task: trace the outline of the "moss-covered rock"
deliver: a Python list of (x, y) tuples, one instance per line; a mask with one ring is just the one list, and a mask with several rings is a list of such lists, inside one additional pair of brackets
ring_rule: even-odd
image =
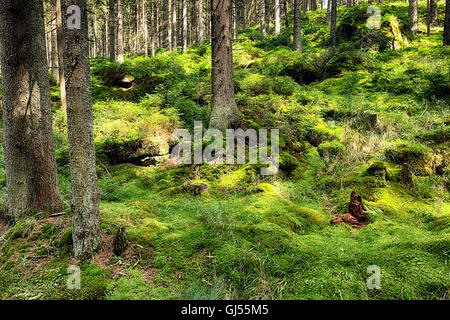
[(413, 172), (418, 175), (429, 175), (433, 173), (434, 165), (433, 157), (429, 148), (423, 145), (410, 142), (408, 141), (400, 140), (391, 144), (385, 151), (385, 156), (393, 163), (397, 164), (401, 164), (406, 163), (410, 165)]

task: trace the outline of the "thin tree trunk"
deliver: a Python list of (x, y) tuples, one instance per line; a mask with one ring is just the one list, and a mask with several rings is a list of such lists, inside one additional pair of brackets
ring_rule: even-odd
[(301, 30), (301, 0), (294, 0), (294, 25), (293, 46), (293, 50), (296, 51), (302, 51)]
[(57, 43), (57, 28), (56, 7), (56, 0), (52, 0), (50, 6), (51, 4), (51, 15), (50, 19), (52, 19), (51, 28), (51, 59), (52, 75), (59, 84), (58, 56)]
[(187, 52), (188, 40), (188, 17), (187, 4), (187, 0), (183, 0), (182, 5), (183, 24), (183, 29), (182, 27), (183, 35), (183, 51), (184, 53)]
[(418, 0), (409, 0), (409, 8), (408, 13), (411, 25), (411, 30), (414, 35), (416, 35), (418, 31), (418, 10), (417, 6), (418, 4)]
[(120, 64), (124, 62), (124, 50), (123, 29), (123, 9), (122, 0), (117, 0), (117, 24), (118, 22), (117, 31), (117, 60)]
[(274, 14), (275, 24), (274, 29), (274, 33), (277, 37), (280, 33), (281, 28), (280, 25), (280, 0), (275, 0), (274, 3)]
[(53, 212), (62, 208), (62, 202), (60, 194), (55, 159), (48, 71), (45, 47), (45, 40), (44, 13), (42, 0), (0, 0), (0, 46), (2, 81), (3, 137), (4, 156), (6, 173), (6, 197), (3, 203), (4, 215), (15, 224), (28, 211), (35, 210)]
[(332, 5), (332, 0), (326, 0), (327, 2), (327, 8), (326, 23), (329, 25), (331, 25), (331, 15), (332, 7), (331, 9)]
[(203, 27), (204, 29), (203, 23), (204, 25), (203, 18), (203, 0), (198, 0), (198, 42), (200, 45), (203, 44), (204, 37), (203, 32)]
[(177, 39), (177, 9), (176, 0), (173, 0), (172, 7), (172, 21), (173, 39), (173, 50), (176, 51), (177, 49), (178, 44)]
[(66, 100), (65, 81), (63, 63), (63, 55), (62, 51), (63, 47), (62, 22), (61, 9), (61, 5), (60, 0), (56, 1), (57, 36), (58, 65), (59, 67), (58, 70), (59, 75), (60, 93), (60, 99), (62, 107), (66, 109)]
[(259, 8), (260, 27), (260, 35), (261, 39), (264, 39), (266, 35), (266, 29), (265, 22), (266, 24), (265, 18), (266, 20), (265, 11), (265, 0), (259, 0), (260, 5)]
[(109, 9), (108, 30), (108, 47), (110, 62), (115, 62), (116, 58), (115, 49), (115, 10), (114, 5), (115, 7), (115, 0), (109, 0)]
[(172, 11), (172, 0), (168, 0), (168, 5), (167, 12), (168, 10), (167, 19), (167, 34), (168, 48), (171, 52), (173, 50), (172, 37), (172, 17), (171, 19)]
[(93, 26), (94, 32), (93, 45), (93, 56), (94, 58), (97, 57), (98, 53), (98, 33), (97, 16), (95, 7), (94, 5), (93, 12), (94, 10)]
[(64, 52), (64, 68), (66, 76), (67, 110), (70, 168), (72, 221), (73, 253), (75, 258), (81, 259), (89, 257), (93, 251), (98, 250), (102, 244), (102, 236), (100, 226), (99, 195), (97, 181), (93, 135), (93, 122), (90, 71), (90, 66), (88, 56), (88, 25), (86, 0), (61, 0), (63, 12), (67, 12), (69, 5), (77, 5), (81, 10), (81, 29), (70, 29), (66, 27), (68, 15), (63, 15)]
[(212, 75), (211, 84), (212, 88), (211, 107), (211, 115), (209, 127), (224, 130), (236, 124), (240, 117), (235, 98), (233, 79), (233, 66), (230, 20), (231, 0), (211, 0), (211, 7), (212, 49)]
[(336, 46), (336, 32), (337, 12), (337, 0), (331, 0), (331, 4), (330, 25), (330, 33), (332, 46)]
[(287, 0), (283, 0), (284, 13), (285, 19), (286, 38), (286, 44), (289, 48), (291, 46), (290, 39), (290, 33), (289, 22), (288, 11), (287, 4)]
[(149, 39), (148, 28), (147, 9), (146, 5), (145, 4), (145, 0), (142, 0), (142, 16), (143, 24), (142, 22), (143, 27), (143, 31), (144, 51), (145, 57), (148, 57), (148, 43)]

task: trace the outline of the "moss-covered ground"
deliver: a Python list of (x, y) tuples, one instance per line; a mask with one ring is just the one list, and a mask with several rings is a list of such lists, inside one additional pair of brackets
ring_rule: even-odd
[[(351, 8), (339, 7), (338, 46), (330, 50), (324, 10), (309, 12), (303, 16), (303, 53), (293, 52), (284, 45), (285, 34), (258, 41), (258, 26), (241, 31), (234, 45), (235, 91), (245, 128), (280, 128), (280, 173), (275, 176), (260, 176), (259, 165), (201, 165), (198, 177), (186, 166), (175, 166), (165, 159), (152, 165), (143, 165), (144, 157), (163, 156), (168, 153), (171, 133), (177, 126), (192, 129), (194, 120), (200, 120), (207, 126), (210, 106), (210, 48), (207, 44), (190, 48), (186, 54), (161, 51), (153, 58), (127, 59), (122, 65), (112, 64), (101, 58), (92, 59), (95, 143), (97, 151), (104, 248), (89, 260), (80, 262), (71, 258), (70, 210), (55, 218), (37, 212), (22, 220), (0, 238), (0, 299), (449, 299), (450, 295), (450, 145), (449, 141), (450, 119), (450, 48), (442, 47), (442, 28), (433, 28), (430, 38), (421, 33), (413, 39), (407, 29), (407, 3), (391, 2), (382, 7), (382, 29), (367, 29), (367, 3)], [(60, 106), (58, 86), (53, 83), (52, 94), (60, 185), (67, 208), (70, 193), (65, 112)], [(372, 223), (359, 231), (344, 224), (332, 225), (328, 222), (338, 214), (346, 212), (351, 189), (361, 194)], [(113, 255), (111, 245), (113, 235), (120, 225), (126, 226), (129, 247), (120, 258)], [(370, 290), (367, 286), (367, 267), (377, 265), (381, 272), (381, 289)], [(75, 264), (81, 268), (81, 288), (67, 288), (67, 267)], [(186, 183), (195, 180), (208, 184), (208, 190), (200, 195), (192, 195)], [(419, 12), (420, 30), (425, 31), (425, 4), (421, 0)], [(404, 162), (411, 168), (412, 180), (406, 180), (401, 170)], [(120, 80), (127, 75), (134, 83), (130, 88), (120, 87)], [(6, 190), (3, 165), (0, 169), (1, 198)], [(441, 16), (444, 8), (439, 2)]]

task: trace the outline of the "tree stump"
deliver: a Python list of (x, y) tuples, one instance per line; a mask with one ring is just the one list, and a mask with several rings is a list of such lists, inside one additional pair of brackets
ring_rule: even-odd
[(116, 256), (119, 256), (124, 252), (128, 245), (128, 243), (124, 226), (121, 226), (117, 231), (114, 237), (113, 246), (113, 251)]

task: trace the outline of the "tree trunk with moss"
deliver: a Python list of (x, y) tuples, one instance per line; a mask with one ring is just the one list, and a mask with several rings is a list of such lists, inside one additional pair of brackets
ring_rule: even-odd
[(239, 111), (236, 104), (233, 81), (233, 64), (231, 38), (230, 18), (231, 0), (211, 0), (211, 16), (212, 38), (212, 80), (211, 115), (209, 127), (224, 130), (237, 124), (240, 117)]
[(62, 203), (57, 176), (52, 123), (48, 68), (46, 55), (43, 0), (0, 0), (0, 48), (2, 79), (3, 125), (4, 134), (3, 141), (6, 176), (6, 196), (3, 206), (4, 215), (10, 220), (15, 222), (29, 211), (38, 211), (53, 212), (62, 208)]
[(302, 51), (301, 32), (301, 0), (294, 0), (294, 24), (293, 45), (293, 50), (296, 51)]
[(63, 49), (64, 59), (64, 69), (66, 77), (67, 109), (69, 147), (71, 192), (71, 201), (73, 236), (73, 253), (76, 258), (82, 259), (90, 256), (92, 252), (100, 248), (102, 244), (102, 238), (100, 226), (99, 199), (99, 193), (97, 185), (97, 181), (93, 135), (93, 121), (88, 39), (88, 25), (86, 0), (62, 0), (62, 12), (67, 12), (67, 8), (71, 5), (77, 5), (81, 10), (81, 29), (68, 29), (67, 24), (68, 15), (63, 15), (64, 45)]

